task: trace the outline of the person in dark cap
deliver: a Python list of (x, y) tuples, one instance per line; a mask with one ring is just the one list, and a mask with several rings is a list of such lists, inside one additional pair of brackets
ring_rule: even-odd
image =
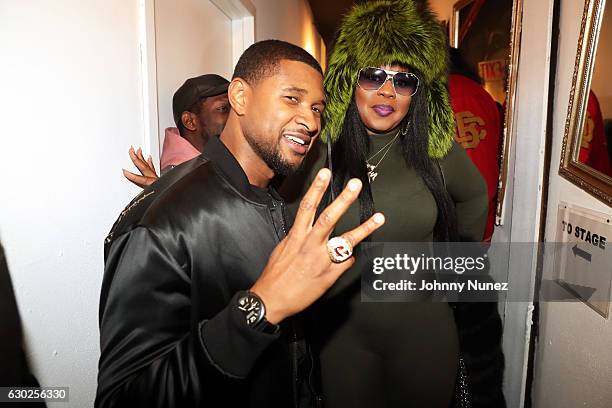
[[(205, 144), (211, 137), (219, 135), (223, 129), (227, 120), (229, 112), (229, 104), (227, 94), (229, 82), (224, 78), (215, 74), (207, 74), (187, 79), (181, 87), (174, 93), (172, 106), (174, 118), (177, 128), (166, 128), (161, 158), (161, 174), (176, 166), (199, 155), (203, 150)], [(129, 180), (140, 187), (144, 187), (153, 183), (158, 177), (151, 158), (145, 159), (141, 149), (135, 150), (132, 146), (129, 151), (130, 158), (142, 175), (138, 175), (123, 169), (124, 176)]]

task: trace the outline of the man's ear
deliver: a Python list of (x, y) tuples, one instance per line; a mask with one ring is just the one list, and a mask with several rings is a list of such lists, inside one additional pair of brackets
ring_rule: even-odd
[(234, 78), (230, 83), (228, 89), (228, 96), (229, 102), (232, 108), (238, 116), (242, 116), (245, 114), (246, 106), (250, 97), (251, 89), (250, 85), (246, 81), (241, 78)]
[(192, 132), (197, 130), (197, 124), (195, 123), (196, 117), (197, 116), (188, 111), (184, 111), (181, 116), (181, 120), (183, 125), (187, 130), (192, 131)]

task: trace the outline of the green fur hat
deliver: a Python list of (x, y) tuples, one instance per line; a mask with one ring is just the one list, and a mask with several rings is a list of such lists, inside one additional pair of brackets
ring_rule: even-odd
[(328, 97), (327, 106), (324, 112), (325, 125), (321, 136), (324, 141), (330, 140), (335, 141), (340, 134), (346, 113), (356, 86), (358, 72), (361, 68), (396, 62), (416, 69), (420, 74), (421, 85), (418, 92), (427, 91), (427, 103), (429, 114), (429, 155), (433, 158), (442, 158), (451, 147), (455, 128), (453, 114), (449, 101), (447, 86), (448, 52), (447, 43), (441, 27), (432, 13), (424, 5), (412, 0), (382, 0), (356, 5), (344, 18), (336, 44), (330, 56), (324, 84)]

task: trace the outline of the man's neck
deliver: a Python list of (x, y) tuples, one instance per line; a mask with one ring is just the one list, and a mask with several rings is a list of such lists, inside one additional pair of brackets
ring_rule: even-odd
[(262, 188), (266, 188), (274, 176), (274, 173), (261, 158), (251, 147), (244, 137), (241, 127), (231, 124), (229, 120), (226, 126), (221, 134), (219, 138), (226, 147), (239, 163), (246, 175), (250, 184)]

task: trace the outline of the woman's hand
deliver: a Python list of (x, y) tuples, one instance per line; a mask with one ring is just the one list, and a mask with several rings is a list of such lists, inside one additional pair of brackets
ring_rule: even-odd
[(135, 152), (133, 147), (130, 147), (129, 152), (130, 158), (141, 174), (139, 175), (130, 172), (125, 169), (122, 170), (125, 177), (130, 181), (139, 187), (144, 188), (150, 185), (158, 179), (159, 177), (156, 172), (151, 156), (146, 160), (144, 158), (141, 147)]

